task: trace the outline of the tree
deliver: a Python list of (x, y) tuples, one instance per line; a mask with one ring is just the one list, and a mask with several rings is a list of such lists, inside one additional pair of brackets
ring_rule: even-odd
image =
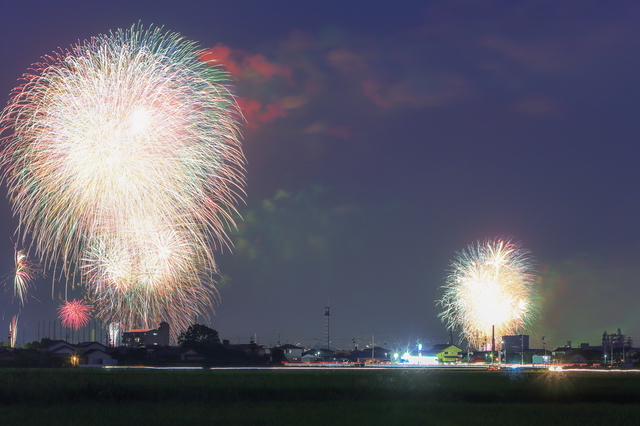
[(179, 335), (178, 342), (183, 348), (204, 349), (220, 346), (219, 332), (204, 325), (198, 324), (193, 324), (184, 332)]
[(25, 349), (37, 349), (41, 346), (41, 342), (37, 341), (34, 341), (30, 343), (23, 343), (22, 348)]

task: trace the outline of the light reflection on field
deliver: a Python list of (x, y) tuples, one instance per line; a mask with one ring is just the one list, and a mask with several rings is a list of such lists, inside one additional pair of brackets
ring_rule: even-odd
[(467, 371), (471, 372), (488, 371), (493, 371), (507, 373), (538, 373), (551, 372), (560, 375), (564, 373), (623, 373), (636, 374), (640, 373), (640, 369), (588, 368), (564, 368), (557, 366), (541, 366), (523, 365), (503, 366), (499, 368), (489, 365), (461, 365), (439, 366), (383, 365), (367, 365), (359, 367), (350, 366), (312, 365), (297, 364), (296, 366), (271, 366), (264, 367), (256, 366), (242, 367), (238, 366), (228, 367), (177, 366), (79, 366), (82, 367), (110, 369), (116, 370), (123, 369), (173, 370), (269, 370), (288, 371), (338, 370), (361, 371), (402, 370), (429, 371)]

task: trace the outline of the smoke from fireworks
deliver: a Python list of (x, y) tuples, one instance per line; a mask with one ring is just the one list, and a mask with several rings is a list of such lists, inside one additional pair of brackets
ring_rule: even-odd
[(58, 309), (59, 319), (60, 317), (62, 326), (77, 330), (85, 326), (89, 323), (92, 306), (88, 304), (83, 300), (72, 299), (74, 300), (64, 302)]
[(497, 337), (496, 349), (499, 345), (501, 336), (514, 334), (534, 318), (535, 311), (532, 298), (534, 291), (534, 285), (536, 277), (530, 252), (510, 240), (494, 239), (468, 246), (467, 251), (460, 252), (452, 262), (450, 272), (446, 280), (444, 297), (436, 303), (444, 306), (444, 311), (439, 315), (443, 321), (447, 323), (449, 329), (458, 329), (474, 348), (491, 341), (493, 328)]
[(130, 327), (154, 328), (162, 321), (170, 322), (175, 333), (187, 328), (195, 315), (206, 315), (216, 295), (213, 277), (217, 270), (210, 247), (226, 241), (224, 226), (233, 224), (230, 213), (243, 185), (243, 155), (240, 147), (237, 120), (240, 115), (233, 97), (226, 88), (227, 76), (220, 68), (200, 61), (198, 46), (174, 33), (165, 33), (159, 28), (145, 30), (137, 26), (102, 35), (45, 58), (13, 93), (11, 101), (0, 117), (0, 127), (12, 128), (14, 133), (5, 138), (2, 166), (23, 241), (27, 235), (46, 266), (58, 266), (67, 279), (80, 270), (85, 288), (96, 309), (96, 314), (106, 322), (124, 322)]

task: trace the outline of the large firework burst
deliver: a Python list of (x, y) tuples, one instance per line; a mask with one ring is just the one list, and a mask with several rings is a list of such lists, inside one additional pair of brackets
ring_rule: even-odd
[(222, 69), (200, 61), (198, 46), (176, 34), (137, 26), (102, 35), (45, 58), (13, 93), (10, 103), (0, 116), (0, 128), (11, 128), (14, 132), (4, 139), (4, 151), (1, 160), (14, 211), (19, 218), (21, 236), (29, 236), (37, 254), (47, 266), (58, 266), (67, 279), (80, 269), (87, 292), (96, 307), (96, 314), (107, 322), (124, 322), (130, 327), (154, 328), (162, 321), (169, 321), (175, 334), (188, 327), (195, 314), (206, 314), (216, 295), (213, 277), (217, 269), (210, 248), (226, 241), (224, 227), (232, 222), (230, 213), (243, 185), (243, 155), (240, 147), (237, 120), (240, 115), (234, 99), (226, 88), (227, 76)]
[(436, 302), (445, 308), (439, 316), (447, 324), (449, 329), (458, 329), (474, 348), (491, 341), (493, 331), (497, 338), (496, 347), (498, 347), (501, 336), (514, 334), (525, 326), (536, 315), (532, 299), (536, 277), (530, 252), (517, 243), (507, 239), (494, 239), (469, 245), (467, 250), (458, 253), (452, 262), (450, 272), (443, 287), (445, 291), (443, 298)]

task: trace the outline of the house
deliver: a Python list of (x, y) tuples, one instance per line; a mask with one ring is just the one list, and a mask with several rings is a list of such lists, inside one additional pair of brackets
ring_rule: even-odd
[(93, 365), (117, 365), (117, 362), (114, 362), (112, 356), (101, 349), (90, 349), (85, 351), (79, 356), (80, 364)]
[(101, 350), (106, 353), (106, 346), (98, 342), (93, 341), (95, 342), (85, 342), (79, 343), (75, 345), (77, 354), (81, 354), (87, 351), (95, 349), (100, 350)]
[(247, 344), (230, 344), (228, 340), (223, 340), (223, 346), (229, 350), (242, 352), (248, 355), (262, 357), (271, 355), (271, 350), (265, 346), (257, 344), (252, 341)]
[(41, 345), (38, 349), (39, 351), (47, 353), (48, 355), (57, 356), (65, 356), (76, 355), (77, 351), (75, 346), (66, 342), (62, 340), (51, 340)]
[(435, 344), (430, 352), (430, 353), (435, 354), (437, 358), (439, 363), (456, 363), (460, 362), (462, 349), (455, 345), (445, 344)]
[(136, 348), (142, 347), (146, 348), (150, 348), (164, 346), (168, 346), (170, 343), (170, 325), (166, 322), (162, 322), (157, 329), (136, 329), (123, 332), (122, 342), (123, 346), (127, 347)]
[(200, 354), (194, 350), (190, 348), (177, 347), (171, 346), (165, 346), (157, 349), (149, 356), (158, 360), (171, 361), (200, 361), (204, 360), (204, 356)]
[(569, 346), (561, 346), (552, 351), (551, 359), (553, 363), (557, 363), (577, 365), (582, 364), (598, 364), (604, 361), (603, 358), (603, 352), (601, 347), (591, 347), (588, 345), (583, 345), (579, 348), (573, 348)]
[(304, 362), (327, 361), (334, 360), (334, 351), (324, 348), (322, 349), (311, 349), (303, 352), (301, 359)]
[(376, 364), (389, 362), (389, 356), (390, 352), (388, 349), (376, 346), (372, 348), (366, 348), (362, 350), (355, 350), (351, 352), (350, 356), (346, 357), (351, 361), (361, 363), (372, 363)]
[(300, 362), (302, 359), (303, 348), (294, 345), (288, 344), (280, 346), (273, 349), (281, 349), (284, 355), (288, 362)]
[(0, 365), (6, 366), (25, 367), (34, 367), (43, 366), (40, 362), (42, 353), (35, 349), (19, 349), (0, 347)]
[(322, 358), (315, 355), (315, 352), (310, 352), (312, 353), (304, 353), (306, 354), (302, 355), (301, 360), (303, 363), (310, 363), (315, 362), (322, 361)]
[(15, 353), (14, 352), (13, 348), (0, 347), (0, 362), (7, 361), (15, 361), (17, 358)]
[(432, 365), (446, 363), (455, 363), (460, 362), (461, 358), (462, 349), (455, 345), (447, 344), (437, 344), (428, 350), (423, 349), (422, 345), (418, 345), (417, 349), (401, 354), (401, 362), (419, 365)]

